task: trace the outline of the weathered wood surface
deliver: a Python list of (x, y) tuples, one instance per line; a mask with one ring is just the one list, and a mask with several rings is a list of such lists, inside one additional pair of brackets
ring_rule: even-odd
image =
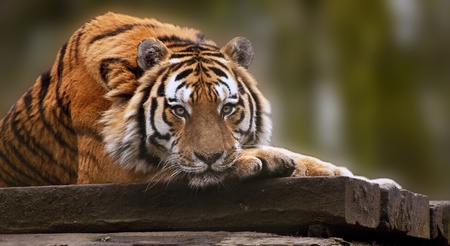
[(359, 240), (382, 238), (395, 241), (416, 240), (421, 243), (430, 238), (442, 243), (444, 238), (448, 240), (449, 207), (447, 203), (432, 206), (431, 220), (429, 202), (426, 196), (394, 188), (388, 190), (366, 181), (345, 177), (317, 177), (315, 178), (284, 178), (225, 185), (221, 187), (204, 190), (194, 190), (181, 183), (161, 184), (122, 184), (4, 188), (0, 188), (0, 233), (79, 233), (149, 231), (255, 231), (305, 236), (324, 237), (334, 236)]
[(413, 193), (409, 191), (392, 188), (393, 189), (381, 189), (381, 222), (379, 228), (382, 231), (397, 231), (410, 236), (427, 239), (430, 238), (430, 223), (429, 202), (428, 197), (420, 194)]
[(101, 233), (94, 234), (90, 233), (82, 234), (24, 234), (8, 234), (0, 235), (0, 244), (4, 246), (29, 245), (31, 241), (33, 245), (44, 245), (97, 246), (131, 246), (142, 245), (155, 246), (159, 245), (170, 246), (180, 245), (189, 246), (207, 245), (228, 246), (233, 246), (238, 245), (245, 246), (264, 245), (279, 246), (283, 245), (320, 246), (337, 246), (341, 245), (356, 246), (375, 246), (381, 244), (371, 243), (365, 243), (349, 242), (340, 238), (321, 238), (299, 237), (285, 236), (267, 233), (245, 232), (149, 232), (115, 233)]
[(442, 243), (450, 244), (450, 201), (430, 201), (431, 231), (431, 238)]
[(312, 224), (339, 225), (358, 228), (375, 228), (379, 225), (380, 211), (380, 191), (378, 186), (359, 180), (343, 178), (332, 178), (276, 179), (268, 181), (245, 183), (241, 185), (205, 190), (193, 190), (183, 184), (158, 184), (151, 186), (147, 184), (126, 184), (65, 186), (10, 188), (0, 189), (0, 231), (4, 233), (49, 232), (82, 232), (176, 230), (220, 230), (295, 231), (300, 227), (306, 227)]

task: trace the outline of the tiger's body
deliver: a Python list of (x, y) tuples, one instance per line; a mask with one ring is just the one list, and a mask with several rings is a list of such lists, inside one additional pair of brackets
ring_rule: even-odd
[(256, 87), (256, 82), (246, 69), (254, 57), (251, 45), (245, 38), (235, 38), (221, 49), (197, 30), (161, 23), (153, 19), (140, 19), (120, 14), (108, 13), (92, 20), (76, 31), (66, 44), (62, 46), (51, 69), (39, 76), (36, 82), (10, 110), (0, 124), (0, 186), (15, 186), (96, 183), (111, 183), (186, 180), (191, 186), (200, 187), (215, 185), (229, 178), (245, 179), (251, 177), (353, 175), (347, 169), (334, 166), (314, 158), (269, 146), (271, 127), (269, 104)]

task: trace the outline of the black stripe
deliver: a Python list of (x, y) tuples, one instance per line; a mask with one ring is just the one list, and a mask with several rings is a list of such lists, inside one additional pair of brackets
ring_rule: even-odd
[(237, 103), (235, 104), (237, 105), (241, 105), (239, 106), (245, 107), (244, 102), (242, 98), (243, 97), (239, 97), (239, 99)]
[(123, 66), (129, 71), (135, 75), (136, 79), (138, 79), (142, 76), (144, 71), (137, 66), (133, 66), (128, 60), (118, 57), (110, 57), (112, 58), (107, 58), (103, 59), (100, 63), (100, 73), (102, 78), (104, 82), (107, 82), (107, 76), (110, 71), (109, 66), (110, 64), (115, 63), (119, 63)]
[(191, 40), (185, 39), (183, 39), (179, 42), (167, 45), (168, 48), (178, 48), (183, 47), (185, 48), (179, 51), (180, 52), (187, 52), (195, 54), (197, 53), (204, 52), (210, 52), (217, 51), (218, 47), (216, 46), (204, 43), (200, 44), (194, 43), (193, 44)]
[(211, 58), (212, 64), (213, 62), (216, 67), (217, 65), (221, 67), (222, 67), (222, 69), (228, 72), (229, 72), (229, 68), (224, 64), (216, 60), (212, 59)]
[(42, 103), (43, 102), (48, 91), (48, 87), (49, 87), (51, 80), (50, 71), (51, 70), (47, 71), (42, 74), (41, 75), (41, 89), (39, 93), (39, 101)]
[[(7, 149), (6, 142), (6, 137), (2, 137), (4, 138), (0, 138), (2, 141), (3, 150), (6, 151), (7, 155), (0, 151), (0, 159), (3, 159), (3, 163), (4, 163), (10, 167), (16, 173), (22, 173), (21, 170), (17, 170), (17, 168), (8, 157), (8, 156), (11, 152)], [(7, 125), (10, 124), (11, 117), (13, 113), (16, 109), (16, 104), (14, 104), (11, 108), (8, 113), (3, 119), (4, 120), (0, 121), (2, 123), (0, 131), (0, 136), (5, 136), (6, 132)], [(26, 183), (20, 183), (19, 185), (25, 186), (29, 184)], [(15, 182), (15, 186), (19, 183)]]
[(164, 82), (166, 81), (161, 81), (161, 83), (158, 87), (157, 91), (157, 95), (162, 97), (165, 96), (165, 86)]
[[(197, 63), (195, 69), (195, 76), (199, 76), (202, 71), (202, 67), (201, 63)], [(206, 73), (204, 73), (208, 76), (206, 77), (210, 77), (210, 75)]]
[(216, 67), (210, 67), (210, 68), (216, 75), (220, 77), (224, 77), (228, 79), (228, 78), (227, 74), (218, 68)]
[[(140, 78), (143, 74), (143, 70), (138, 67), (132, 66), (130, 62), (129, 61), (119, 57), (109, 57), (111, 58), (106, 58), (104, 59), (100, 62), (99, 71), (101, 77), (104, 83), (109, 87), (109, 82), (108, 75), (111, 71), (110, 67), (109, 66), (114, 63), (118, 63), (120, 64), (135, 76), (136, 80)], [(130, 94), (124, 94), (123, 97), (129, 97), (133, 96), (134, 93)]]
[(238, 88), (239, 94), (244, 95), (246, 94), (246, 92), (243, 84), (238, 78), (236, 81), (238, 85)]
[[(163, 110), (162, 115), (163, 121), (168, 125), (170, 126), (168, 127), (172, 127), (173, 125), (173, 123), (169, 121), (167, 117), (166, 110)], [(167, 101), (166, 99), (164, 102), (165, 106), (164, 107), (165, 109), (170, 107), (170, 106)]]
[(202, 55), (205, 56), (211, 56), (221, 58), (225, 58), (223, 54), (218, 52), (211, 52), (205, 51), (207, 52), (203, 52)]
[(167, 79), (169, 72), (169, 68), (167, 68), (163, 70), (160, 74), (160, 76), (162, 75), (161, 83), (158, 88), (157, 93), (157, 95), (162, 97), (165, 96), (165, 92), (164, 94), (165, 88), (165, 82)]
[[(24, 146), (30, 153), (36, 155), (40, 160), (43, 155), (48, 159), (46, 160), (49, 165), (53, 163), (58, 164), (57, 166), (61, 168), (63, 172), (67, 174), (72, 178), (77, 173), (73, 170), (69, 169), (69, 165), (61, 163), (55, 159), (54, 159), (53, 155), (50, 151), (40, 144), (33, 138), (31, 133), (24, 127), (18, 127), (20, 121), (11, 121), (10, 127), (13, 132), (15, 138), (20, 144), (20, 146)], [(59, 179), (57, 180), (52, 179), (49, 177), (42, 176), (42, 173), (29, 163), (23, 162), (22, 164), (26, 165), (30, 169), (38, 176), (40, 176), (42, 180), (46, 180), (49, 184), (59, 184), (61, 183)], [(13, 116), (15, 119), (17, 114), (15, 111)], [(23, 151), (23, 147), (21, 147), (21, 151)], [(20, 155), (22, 153), (17, 153)]]
[(151, 143), (156, 147), (162, 150), (165, 150), (164, 146), (158, 143), (157, 139), (159, 139), (166, 140), (166, 141), (170, 140), (171, 136), (170, 134), (161, 134), (156, 127), (155, 120), (156, 113), (156, 109), (158, 106), (157, 98), (153, 97), (152, 100), (150, 108), (150, 124), (154, 132), (150, 137), (150, 143)]
[(150, 112), (150, 120), (151, 126), (154, 132), (153, 135), (157, 135), (158, 136), (162, 135), (158, 130), (156, 127), (155, 121), (156, 111), (158, 104), (156, 96), (151, 99)]
[[(235, 80), (238, 86), (238, 91), (240, 95), (240, 99), (238, 103), (238, 104), (243, 105), (244, 105), (242, 100), (243, 96), (247, 94), (248, 101), (250, 109), (250, 122), (248, 130), (246, 132), (246, 136), (250, 133), (253, 122), (255, 106), (253, 104), (252, 98), (254, 98), (254, 93), (240, 80), (238, 75), (236, 71), (232, 70), (233, 73), (236, 80)], [(257, 124), (261, 124), (260, 120), (260, 115), (259, 111), (261, 107), (260, 108), (259, 103), (255, 98), (256, 106), (257, 120)], [(260, 129), (260, 125), (257, 125), (255, 129), (256, 133), (250, 136), (251, 141), (253, 141), (255, 136), (253, 135), (259, 135), (258, 132), (261, 128)], [(249, 95), (246, 91), (246, 87), (249, 92), (250, 93)]]
[[(251, 129), (254, 123), (255, 123), (254, 120), (254, 116), (255, 106), (253, 105), (253, 101), (251, 96), (250, 95), (249, 93), (247, 96), (247, 97), (249, 104), (250, 116), (250, 120), (249, 125), (248, 132), (252, 130)], [(256, 128), (256, 131), (258, 131), (258, 128)]]
[(74, 51), (73, 51), (76, 63), (78, 60), (79, 44), (81, 36), (85, 33), (83, 31), (85, 27), (86, 26), (82, 26), (79, 30), (75, 38), (74, 45), (73, 44), (74, 48)]
[(193, 69), (189, 69), (191, 68), (187, 69), (181, 72), (177, 75), (175, 79), (176, 81), (184, 79), (186, 77), (193, 72)]
[(187, 87), (187, 84), (184, 82), (183, 82), (179, 85), (178, 85), (175, 91), (175, 93), (179, 92), (177, 91), (184, 87)]
[(41, 89), (39, 93), (39, 99), (38, 110), (40, 118), (44, 126), (47, 130), (62, 147), (76, 154), (77, 153), (77, 149), (73, 147), (68, 143), (64, 140), (62, 138), (60, 133), (56, 132), (55, 127), (53, 126), (47, 121), (44, 109), (44, 105), (43, 104), (45, 100), (45, 98), (48, 92), (50, 81), (51, 83), (51, 77), (49, 71), (48, 71), (41, 75)]
[(146, 135), (147, 137), (146, 123), (145, 110), (144, 105), (145, 103), (148, 99), (151, 91), (155, 83), (150, 83), (144, 91), (144, 93), (140, 103), (139, 102), (138, 119), (137, 117), (139, 128), (139, 133), (141, 137), (140, 142), (139, 152), (139, 156), (142, 160), (143, 159), (148, 155), (148, 151), (146, 145)]
[[(10, 143), (9, 143), (4, 140), (3, 141), (4, 150), (8, 153), (9, 157), (10, 156), (14, 155), (23, 166), (29, 170), (30, 170), (39, 177), (39, 179), (47, 184), (55, 184), (50, 181), (50, 180), (43, 176), (42, 175), (39, 171), (24, 158), (22, 153), (19, 152), (16, 147), (15, 147)], [(30, 176), (26, 171), (21, 168), (18, 168), (17, 164), (12, 162), (10, 159), (5, 156), (2, 156), (2, 159), (4, 159), (6, 164), (8, 165), (11, 170), (20, 175), (33, 182), (37, 182), (36, 177), (34, 177)]]
[[(22, 179), (17, 179), (16, 177), (12, 177), (13, 179), (14, 180), (9, 179), (7, 180), (5, 176), (2, 175), (5, 174), (12, 174), (9, 172), (5, 172), (7, 171), (3, 169), (3, 165), (0, 166), (1, 168), (2, 166), (2, 172), (0, 173), (2, 176), (2, 181), (4, 181), (7, 185), (11, 187), (16, 186), (28, 186), (29, 184), (22, 181), (20, 180)], [(3, 152), (0, 151), (0, 159), (4, 160), (1, 162), (6, 164), (16, 172), (14, 173), (21, 173), (19, 169), (19, 171), (14, 170), (16, 169), (16, 166), (12, 164), (12, 163)], [(8, 175), (11, 176), (13, 175)]]
[[(168, 141), (170, 139), (170, 135), (166, 134), (167, 135), (152, 134), (149, 138), (151, 144), (158, 148), (159, 149), (163, 151), (166, 151), (165, 147), (162, 145), (156, 140), (161, 139)], [(166, 137), (169, 136), (168, 138)]]
[(62, 47), (60, 51), (57, 68), (57, 75), (56, 94), (56, 98), (58, 109), (59, 107), (64, 114), (64, 115), (70, 118), (70, 116), (69, 105), (64, 105), (63, 101), (60, 94), (60, 89), (62, 81), (62, 76), (64, 69), (64, 59), (67, 47), (67, 41)]
[(253, 119), (253, 116), (254, 112), (256, 113), (254, 121), (255, 121), (256, 127), (255, 132), (257, 140), (259, 143), (259, 133), (262, 129), (262, 117), (261, 106), (261, 102), (256, 94), (252, 89), (251, 87), (247, 87), (247, 89), (249, 92), (249, 100), (250, 102), (252, 98), (255, 102), (255, 111), (251, 111), (251, 115)]
[(242, 110), (240, 114), (239, 120), (238, 118), (234, 123), (236, 125), (238, 125), (244, 120), (245, 116), (245, 110)]
[(133, 29), (137, 27), (146, 27), (155, 28), (155, 25), (149, 24), (126, 24), (122, 26), (113, 30), (107, 32), (93, 37), (89, 42), (89, 44), (92, 44), (97, 41), (105, 38), (112, 37), (117, 35), (128, 31)]
[[(197, 65), (196, 70), (196, 74), (194, 74), (198, 76), (200, 72), (204, 72), (203, 73), (202, 75), (208, 77), (206, 78), (211, 78), (211, 74), (208, 72), (211, 70), (207, 68), (209, 67), (204, 67), (202, 62), (199, 62)], [(205, 69), (202, 69), (203, 68)]]
[(164, 43), (169, 42), (182, 42), (191, 44), (195, 44), (195, 41), (188, 39), (183, 39), (178, 36), (174, 35), (170, 35), (170, 36), (165, 35), (163, 36), (158, 36), (157, 39)]
[[(26, 129), (27, 128), (22, 126), (24, 125), (22, 121), (22, 120), (15, 120), (10, 123), (10, 128), (12, 131), (16, 140), (22, 145), (20, 146), (25, 146), (28, 150), (38, 156), (40, 156), (40, 152), (41, 153), (47, 156), (51, 161), (52, 162), (56, 162), (52, 155), (48, 150), (38, 143), (31, 133), (31, 132)], [(13, 118), (16, 119), (17, 115), (17, 114), (16, 110), (12, 115)], [(21, 123), (22, 127), (19, 127), (19, 123)]]
[(223, 81), (219, 79), (218, 82), (223, 85), (227, 88), (230, 94), (231, 94), (231, 90), (228, 84)]
[(62, 74), (64, 67), (64, 59), (67, 46), (67, 41), (66, 44), (65, 42), (61, 48), (59, 57), (58, 61), (57, 70), (57, 78), (59, 82), (61, 79)]
[(63, 82), (63, 75), (65, 67), (64, 66), (65, 62), (64, 61), (66, 53), (68, 43), (66, 42), (61, 48), (59, 54), (58, 62), (57, 67), (57, 78), (56, 76), (57, 81), (55, 91), (57, 106), (63, 114), (56, 113), (53, 109), (54, 118), (58, 120), (59, 125), (64, 127), (69, 133), (73, 135), (75, 133), (71, 125), (66, 122), (66, 118), (71, 118), (70, 106), (70, 102), (64, 105), (63, 99), (66, 94), (64, 90), (61, 96), (60, 89)]
[(168, 43), (166, 46), (169, 48), (179, 47), (188, 46), (184, 49), (179, 51), (182, 52), (192, 52), (209, 51), (218, 50), (217, 46), (206, 43), (200, 42), (189, 39), (180, 37), (175, 35), (162, 35), (157, 37), (157, 39), (164, 43)]
[[(179, 63), (177, 63), (170, 67), (170, 72), (173, 73), (177, 71), (182, 67), (189, 66), (187, 65), (194, 64), (192, 63), (197, 61), (194, 59), (190, 59)], [(168, 78), (163, 79), (165, 80)]]

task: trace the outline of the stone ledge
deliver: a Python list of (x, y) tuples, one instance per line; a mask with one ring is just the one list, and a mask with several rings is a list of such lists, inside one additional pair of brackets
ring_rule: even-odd
[(0, 233), (79, 233), (145, 231), (253, 231), (316, 237), (340, 237), (364, 241), (381, 239), (386, 241), (423, 243), (428, 242), (430, 238), (442, 243), (442, 238), (448, 239), (448, 227), (449, 215), (448, 204), (444, 206), (436, 205), (431, 217), (432, 224), (430, 227), (430, 210), (427, 197), (404, 190), (392, 189), (380, 189), (378, 185), (361, 180), (345, 177), (318, 177), (314, 178), (285, 178), (235, 184), (229, 184), (223, 187), (205, 190), (192, 190), (184, 184), (121, 184), (4, 188), (0, 188)]

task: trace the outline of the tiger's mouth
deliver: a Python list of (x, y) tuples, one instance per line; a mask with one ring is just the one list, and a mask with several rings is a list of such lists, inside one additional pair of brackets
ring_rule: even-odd
[(236, 151), (213, 163), (208, 164), (197, 159), (193, 158), (188, 158), (184, 155), (172, 155), (171, 158), (166, 159), (165, 166), (163, 169), (172, 170), (171, 178), (176, 176), (186, 181), (190, 187), (197, 188), (203, 188), (220, 185), (223, 181), (232, 176), (232, 171), (235, 167), (236, 160), (239, 156), (239, 152)]
[(234, 166), (234, 161), (226, 164), (224, 163), (218, 164), (215, 166), (202, 165), (200, 169), (200, 167), (195, 168), (191, 167), (187, 168), (188, 167), (182, 167), (184, 176), (188, 182), (189, 186), (197, 188), (203, 188), (220, 184), (228, 177), (231, 176), (230, 173)]

